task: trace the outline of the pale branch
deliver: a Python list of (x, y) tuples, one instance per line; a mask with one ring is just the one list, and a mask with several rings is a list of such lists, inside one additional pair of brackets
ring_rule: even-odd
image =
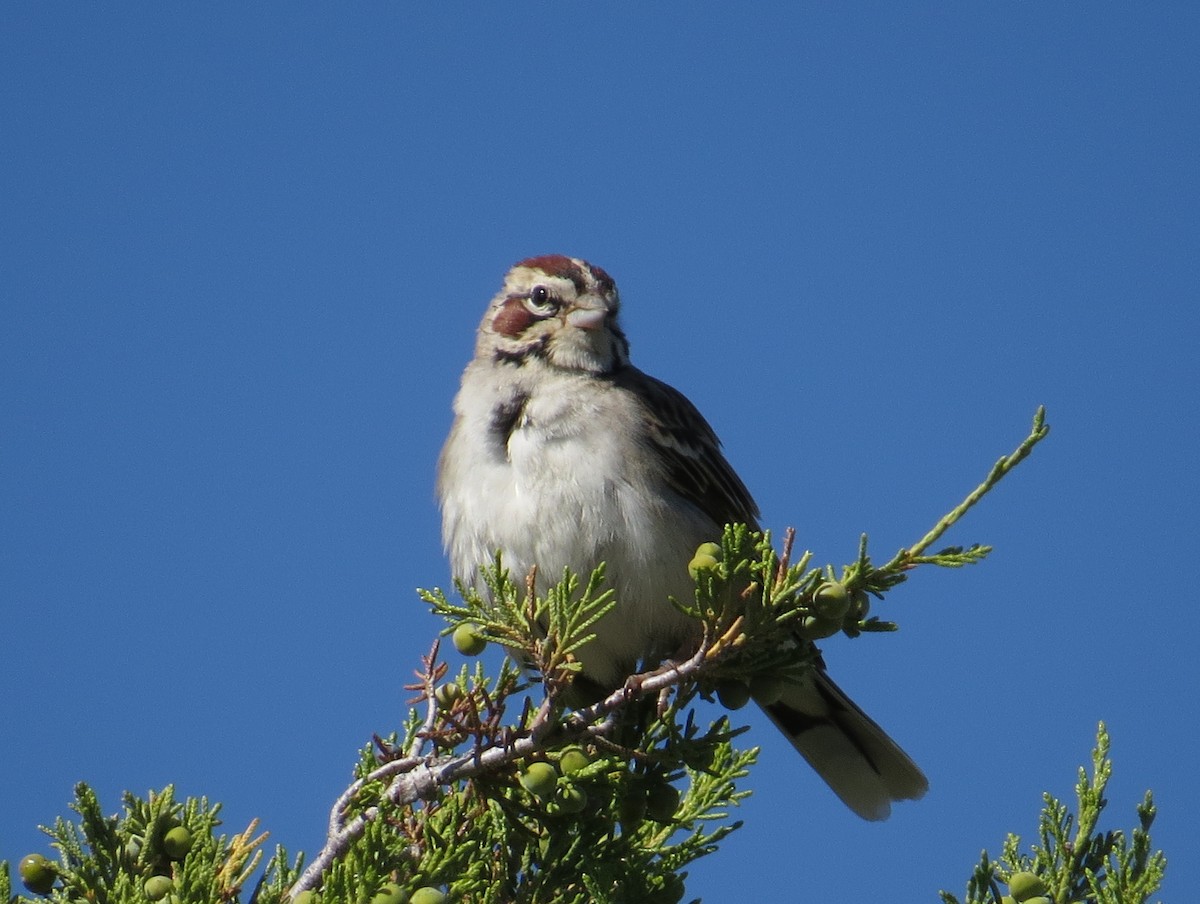
[(440, 638), (435, 640), (429, 654), (425, 657), (426, 668), (422, 676), (426, 702), (426, 716), (421, 730), (414, 732), (409, 745), (405, 752), (408, 757), (415, 758), (425, 739), (436, 723), (438, 711), (437, 703), (433, 691), (433, 685), (435, 678), (432, 665), (435, 661), (440, 647)]
[[(288, 899), (293, 900), (303, 891), (316, 888), (325, 872), (365, 832), (367, 825), (383, 813), (377, 804), (349, 818), (349, 813), (357, 795), (369, 784), (386, 780), (389, 784), (381, 797), (397, 807), (435, 799), (443, 788), (526, 758), (541, 749), (545, 734), (557, 728), (563, 729), (565, 740), (602, 739), (610, 723), (607, 718), (635, 699), (657, 695), (694, 677), (714, 652), (728, 642), (727, 635), (713, 643), (703, 641), (692, 656), (682, 663), (668, 663), (652, 671), (633, 676), (621, 687), (593, 705), (572, 712), (557, 726), (552, 719), (555, 709), (550, 699), (544, 701), (525, 736), (513, 741), (507, 739), (457, 756), (407, 756), (385, 763), (364, 777), (355, 780), (337, 800), (330, 817), (330, 828), (325, 845), (309, 864), (289, 892)], [(426, 735), (433, 724), (428, 718), (420, 735)], [(437, 713), (436, 701), (430, 692), (433, 715)]]

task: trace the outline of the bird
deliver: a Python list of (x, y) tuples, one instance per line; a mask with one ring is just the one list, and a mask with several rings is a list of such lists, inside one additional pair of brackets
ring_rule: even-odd
[[(442, 538), (454, 578), (467, 586), (481, 586), (480, 569), (500, 556), (512, 575), (562, 575), (564, 568), (585, 576), (601, 562), (616, 600), (615, 611), (594, 625), (595, 637), (576, 652), (584, 679), (602, 688), (617, 688), (641, 661), (662, 661), (695, 636), (697, 623), (669, 601), (690, 598), (696, 588), (687, 567), (699, 544), (719, 538), (726, 523), (743, 523), (756, 530), (759, 510), (748, 489), (726, 458), (714, 429), (682, 392), (634, 367), (620, 320), (621, 303), (616, 284), (606, 271), (577, 257), (549, 253), (515, 263), (485, 311), (453, 405), (453, 423), (438, 460), (437, 492), (442, 518)], [(893, 801), (921, 798), (929, 786), (923, 772), (895, 741), (836, 685), (819, 662), (801, 682), (788, 683), (780, 699), (759, 704), (804, 759), (851, 810), (868, 821), (888, 818)]]

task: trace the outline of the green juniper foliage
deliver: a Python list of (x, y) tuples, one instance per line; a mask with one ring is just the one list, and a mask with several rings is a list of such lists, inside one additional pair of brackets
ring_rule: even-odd
[[(177, 801), (170, 786), (143, 799), (126, 792), (122, 814), (106, 817), (93, 790), (80, 782), (72, 808), (79, 816), (77, 823), (58, 817), (53, 826), (44, 828), (59, 856), (55, 861), (40, 853), (23, 858), (18, 871), (27, 888), (61, 902), (104, 902), (203, 901), (208, 902), (239, 901), (246, 883), (260, 864), (266, 833), (256, 835), (255, 822), (237, 836), (218, 834), (220, 804), (212, 805), (203, 797)], [(266, 875), (282, 891), (294, 880), (298, 870), (289, 867), (286, 852), (278, 848)], [(12, 894), (10, 873), (6, 863), (0, 871), (0, 901), (9, 901)], [(47, 882), (30, 882), (25, 865), (33, 858), (39, 858), (36, 878)], [(25, 896), (11, 900), (30, 901)]]
[[(510, 575), (499, 558), (483, 572), (485, 594), (460, 586), (453, 600), (439, 589), (420, 594), (446, 620), (457, 650), (473, 657), (495, 642), (514, 654), (491, 676), (478, 660), (452, 675), (435, 642), (411, 686), (415, 705), (401, 731), (362, 749), (353, 781), (331, 809), (327, 843), (308, 864), (278, 849), (249, 889), (265, 841), (254, 825), (232, 838), (216, 834), (218, 807), (201, 800), (175, 801), (170, 788), (143, 800), (127, 794), (123, 816), (104, 817), (90, 788), (77, 787), (78, 825), (59, 819), (47, 832), (60, 857), (33, 854), (21, 861), (20, 874), (28, 891), (60, 901), (132, 904), (155, 901), (332, 904), (503, 904), (675, 904), (685, 898), (686, 866), (741, 825), (729, 816), (749, 791), (741, 787), (758, 752), (735, 744), (742, 731), (725, 716), (701, 723), (697, 701), (715, 697), (732, 709), (753, 697), (768, 702), (818, 661), (815, 639), (895, 630), (894, 624), (869, 614), (870, 606), (922, 565), (957, 567), (981, 561), (989, 547), (950, 547), (929, 554), (932, 545), (1045, 437), (1048, 429), (1040, 409), (1028, 439), (994, 466), (985, 481), (919, 541), (879, 567), (872, 562), (864, 535), (849, 565), (816, 567), (807, 552), (793, 560), (790, 531), (778, 553), (769, 536), (736, 524), (700, 548), (689, 566), (697, 585), (694, 599), (674, 602), (699, 622), (701, 641), (689, 658), (660, 667), (654, 662), (602, 700), (580, 695), (575, 655), (615, 605), (601, 566), (585, 578), (567, 573), (543, 595), (535, 593), (533, 575)], [(1148, 890), (1161, 876), (1161, 855), (1149, 856), (1150, 802), (1127, 857), (1118, 834), (1087, 847), (1080, 863), (1094, 885), (1054, 886), (1057, 904), (1083, 888), (1095, 902), (1134, 901), (1128, 889)], [(1004, 869), (1049, 875), (1041, 861), (1018, 860), (1013, 849)], [(971, 886), (968, 904), (978, 904), (995, 882), (989, 865), (988, 884)], [(0, 873), (0, 903), (12, 896), (7, 865)], [(1053, 833), (1043, 837), (1044, 851), (1065, 849)]]
[[(992, 861), (985, 850), (968, 884), (962, 904), (1041, 904), (1045, 902), (1094, 902), (1098, 904), (1144, 904), (1160, 889), (1167, 862), (1162, 851), (1153, 852), (1149, 833), (1156, 811), (1150, 791), (1136, 808), (1139, 823), (1128, 836), (1121, 830), (1099, 831), (1100, 816), (1107, 804), (1104, 793), (1113, 768), (1108, 756), (1110, 740), (1104, 723), (1100, 723), (1092, 756), (1092, 776), (1081, 766), (1076, 786), (1077, 814), (1047, 792), (1043, 795), (1044, 805), (1039, 821), (1038, 841), (1030, 846), (1030, 854), (1020, 854), (1020, 836), (1008, 834), (998, 861)], [(959, 899), (945, 891), (940, 892), (943, 904), (959, 904)], [(1003, 894), (1000, 885), (1008, 885), (1008, 894)]]

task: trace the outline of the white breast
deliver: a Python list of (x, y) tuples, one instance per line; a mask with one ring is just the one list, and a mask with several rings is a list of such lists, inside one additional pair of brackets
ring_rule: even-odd
[(456, 404), (458, 418), (443, 455), (441, 483), (444, 539), (456, 578), (477, 585), (479, 565), (489, 563), (498, 549), (518, 582), (536, 563), (541, 587), (559, 579), (565, 566), (585, 578), (601, 560), (607, 563), (610, 585), (617, 591), (618, 609), (597, 626), (598, 638), (581, 652), (586, 673), (598, 682), (615, 684), (640, 655), (673, 652), (693, 626), (668, 603), (668, 595), (691, 597), (692, 584), (685, 568), (697, 544), (712, 538), (713, 528), (701, 517), (681, 512), (664, 497), (638, 428), (635, 404), (620, 391), (591, 378), (568, 375), (538, 381), (537, 391), (529, 394), (506, 443), (494, 430), (496, 406), (526, 391), (519, 384), (495, 385), (493, 370), (485, 393), (467, 383), (489, 375), (468, 373)]

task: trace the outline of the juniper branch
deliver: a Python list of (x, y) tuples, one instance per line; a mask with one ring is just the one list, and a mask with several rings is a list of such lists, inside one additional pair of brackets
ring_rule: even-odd
[[(555, 711), (546, 700), (522, 738), (454, 756), (407, 756), (387, 762), (364, 777), (355, 780), (337, 800), (330, 817), (330, 831), (325, 845), (304, 871), (289, 893), (289, 901), (304, 891), (317, 887), (323, 874), (365, 831), (368, 825), (384, 813), (380, 805), (370, 806), (355, 815), (350, 815), (354, 803), (365, 787), (381, 781), (389, 782), (381, 797), (394, 806), (400, 807), (435, 799), (443, 789), (457, 782), (475, 778), (526, 758), (544, 748), (544, 738), (549, 732), (561, 729), (560, 742), (603, 738), (612, 725), (606, 718), (638, 698), (653, 697), (695, 676), (713, 650), (728, 641), (722, 638), (712, 642), (705, 640), (687, 661), (665, 665), (649, 672), (633, 676), (624, 685), (594, 705), (573, 712), (559, 724), (554, 721)], [(425, 733), (432, 727), (427, 719)]]
[(1031, 432), (1012, 453), (999, 459), (982, 483), (977, 487), (960, 503), (946, 515), (942, 517), (929, 532), (912, 546), (902, 550), (881, 570), (890, 570), (914, 561), (953, 526), (999, 482), (1033, 451), (1034, 447), (1049, 434), (1050, 427), (1045, 421), (1045, 406), (1039, 406), (1034, 417)]
[[(1149, 830), (1156, 814), (1150, 791), (1136, 808), (1140, 824), (1132, 830), (1132, 843), (1121, 830), (1098, 830), (1100, 818), (1108, 803), (1104, 795), (1112, 773), (1107, 729), (1102, 721), (1098, 726), (1090, 776), (1082, 766), (1076, 784), (1076, 812), (1047, 792), (1043, 794), (1043, 806), (1037, 830), (1037, 842), (1031, 845), (1029, 853), (1021, 853), (1021, 837), (1010, 833), (1005, 839), (1000, 857), (993, 861), (985, 850), (967, 883), (964, 904), (993, 904), (1001, 899), (1000, 882), (1008, 884), (1011, 897), (1020, 900), (1086, 901), (1102, 904), (1143, 904), (1157, 892), (1165, 875), (1166, 859), (1161, 851), (1152, 852)], [(958, 897), (944, 890), (940, 893), (943, 904), (959, 904)]]

